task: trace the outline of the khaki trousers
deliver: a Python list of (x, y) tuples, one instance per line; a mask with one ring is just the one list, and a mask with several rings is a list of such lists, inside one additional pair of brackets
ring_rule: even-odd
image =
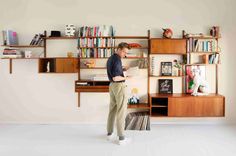
[(124, 82), (120, 82), (122, 83), (110, 83), (109, 87), (110, 99), (109, 111), (107, 125), (107, 132), (109, 133), (113, 133), (114, 127), (115, 118), (116, 118), (117, 134), (119, 136), (124, 136), (125, 122), (126, 113), (127, 107), (127, 101), (126, 94), (125, 89), (126, 91), (126, 86)]

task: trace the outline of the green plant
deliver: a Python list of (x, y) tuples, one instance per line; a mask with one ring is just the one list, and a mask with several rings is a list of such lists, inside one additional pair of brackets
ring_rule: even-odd
[(174, 66), (176, 68), (180, 70), (182, 67), (181, 63), (176, 60), (172, 61), (175, 63)]

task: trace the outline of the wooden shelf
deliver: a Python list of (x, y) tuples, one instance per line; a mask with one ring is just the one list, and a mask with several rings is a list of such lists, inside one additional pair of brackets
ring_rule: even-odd
[(80, 69), (108, 69), (105, 67), (91, 67), (93, 68), (80, 67)]
[(138, 104), (128, 104), (128, 108), (138, 108), (142, 109), (142, 108), (146, 109), (150, 109), (150, 108), (149, 104), (145, 103), (140, 103)]
[(62, 37), (44, 37), (44, 39), (49, 40), (60, 40), (63, 39), (61, 40), (68, 39), (78, 39), (78, 37), (68, 37), (64, 36)]
[(34, 58), (34, 57), (31, 58), (0, 58), (3, 59), (13, 59), (17, 60), (24, 59), (28, 60), (33, 59), (41, 59), (37, 57)]
[(186, 39), (192, 38), (199, 39), (218, 39), (222, 37), (219, 37), (207, 36), (203, 37), (205, 36), (197, 36), (195, 37), (186, 37)]
[[(136, 56), (138, 57), (126, 57), (121, 59), (147, 59), (149, 57), (140, 57)], [(96, 58), (80, 58), (81, 60), (84, 59), (108, 59), (110, 57), (100, 57)]]
[(184, 76), (155, 76), (151, 75), (148, 77), (152, 77), (165, 78), (173, 78), (186, 77)]
[(149, 37), (147, 36), (116, 36), (113, 38), (118, 39), (149, 39)]
[[(76, 47), (79, 49), (115, 49), (119, 47), (112, 47), (106, 46), (108, 47)], [(130, 49), (148, 49), (148, 47), (133, 47)]]
[(148, 36), (92, 36), (80, 37), (74, 36), (76, 37), (70, 37), (63, 36), (59, 37), (44, 37), (44, 39), (54, 40), (59, 39), (72, 39), (87, 38), (106, 38), (121, 39), (149, 39)]
[(186, 53), (195, 54), (210, 54), (208, 55), (216, 53), (220, 54), (220, 51), (208, 52), (201, 51), (198, 51), (194, 52), (188, 52)]
[[(178, 97), (182, 98), (180, 97), (196, 97), (191, 95), (192, 94), (179, 93), (169, 94), (165, 94), (153, 93), (148, 95), (152, 98), (153, 97), (158, 97), (156, 98), (160, 97), (161, 99), (161, 97), (165, 98), (172, 97), (178, 98)], [(198, 97), (206, 97), (204, 98), (213, 97), (224, 97), (222, 95), (214, 93), (210, 93), (210, 94), (202, 96), (195, 96)]]
[(169, 106), (164, 105), (152, 104), (151, 108), (152, 107), (156, 107), (159, 108), (160, 107), (164, 107), (165, 108)]
[(44, 48), (44, 46), (30, 45), (3, 45), (1, 46), (9, 47), (22, 48)]
[(196, 65), (203, 66), (207, 66), (220, 65), (218, 64), (204, 64), (198, 63), (200, 64), (197, 63), (195, 64), (185, 64), (185, 66), (192, 66)]
[(110, 82), (108, 81), (102, 81), (104, 80), (100, 81), (96, 81), (89, 79), (80, 79), (82, 80), (77, 80), (76, 83), (79, 82)]

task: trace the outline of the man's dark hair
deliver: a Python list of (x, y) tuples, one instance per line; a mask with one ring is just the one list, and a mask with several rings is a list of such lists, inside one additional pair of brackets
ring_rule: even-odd
[(129, 44), (125, 42), (122, 42), (118, 44), (118, 48), (116, 49), (121, 49), (126, 48), (130, 49), (130, 48)]

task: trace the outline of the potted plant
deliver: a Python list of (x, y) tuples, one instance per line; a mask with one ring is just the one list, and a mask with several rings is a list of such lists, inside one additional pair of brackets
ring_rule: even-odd
[(178, 76), (182, 76), (182, 64), (177, 60), (172, 61), (174, 62), (174, 63), (173, 67), (177, 69), (177, 73), (174, 75)]

